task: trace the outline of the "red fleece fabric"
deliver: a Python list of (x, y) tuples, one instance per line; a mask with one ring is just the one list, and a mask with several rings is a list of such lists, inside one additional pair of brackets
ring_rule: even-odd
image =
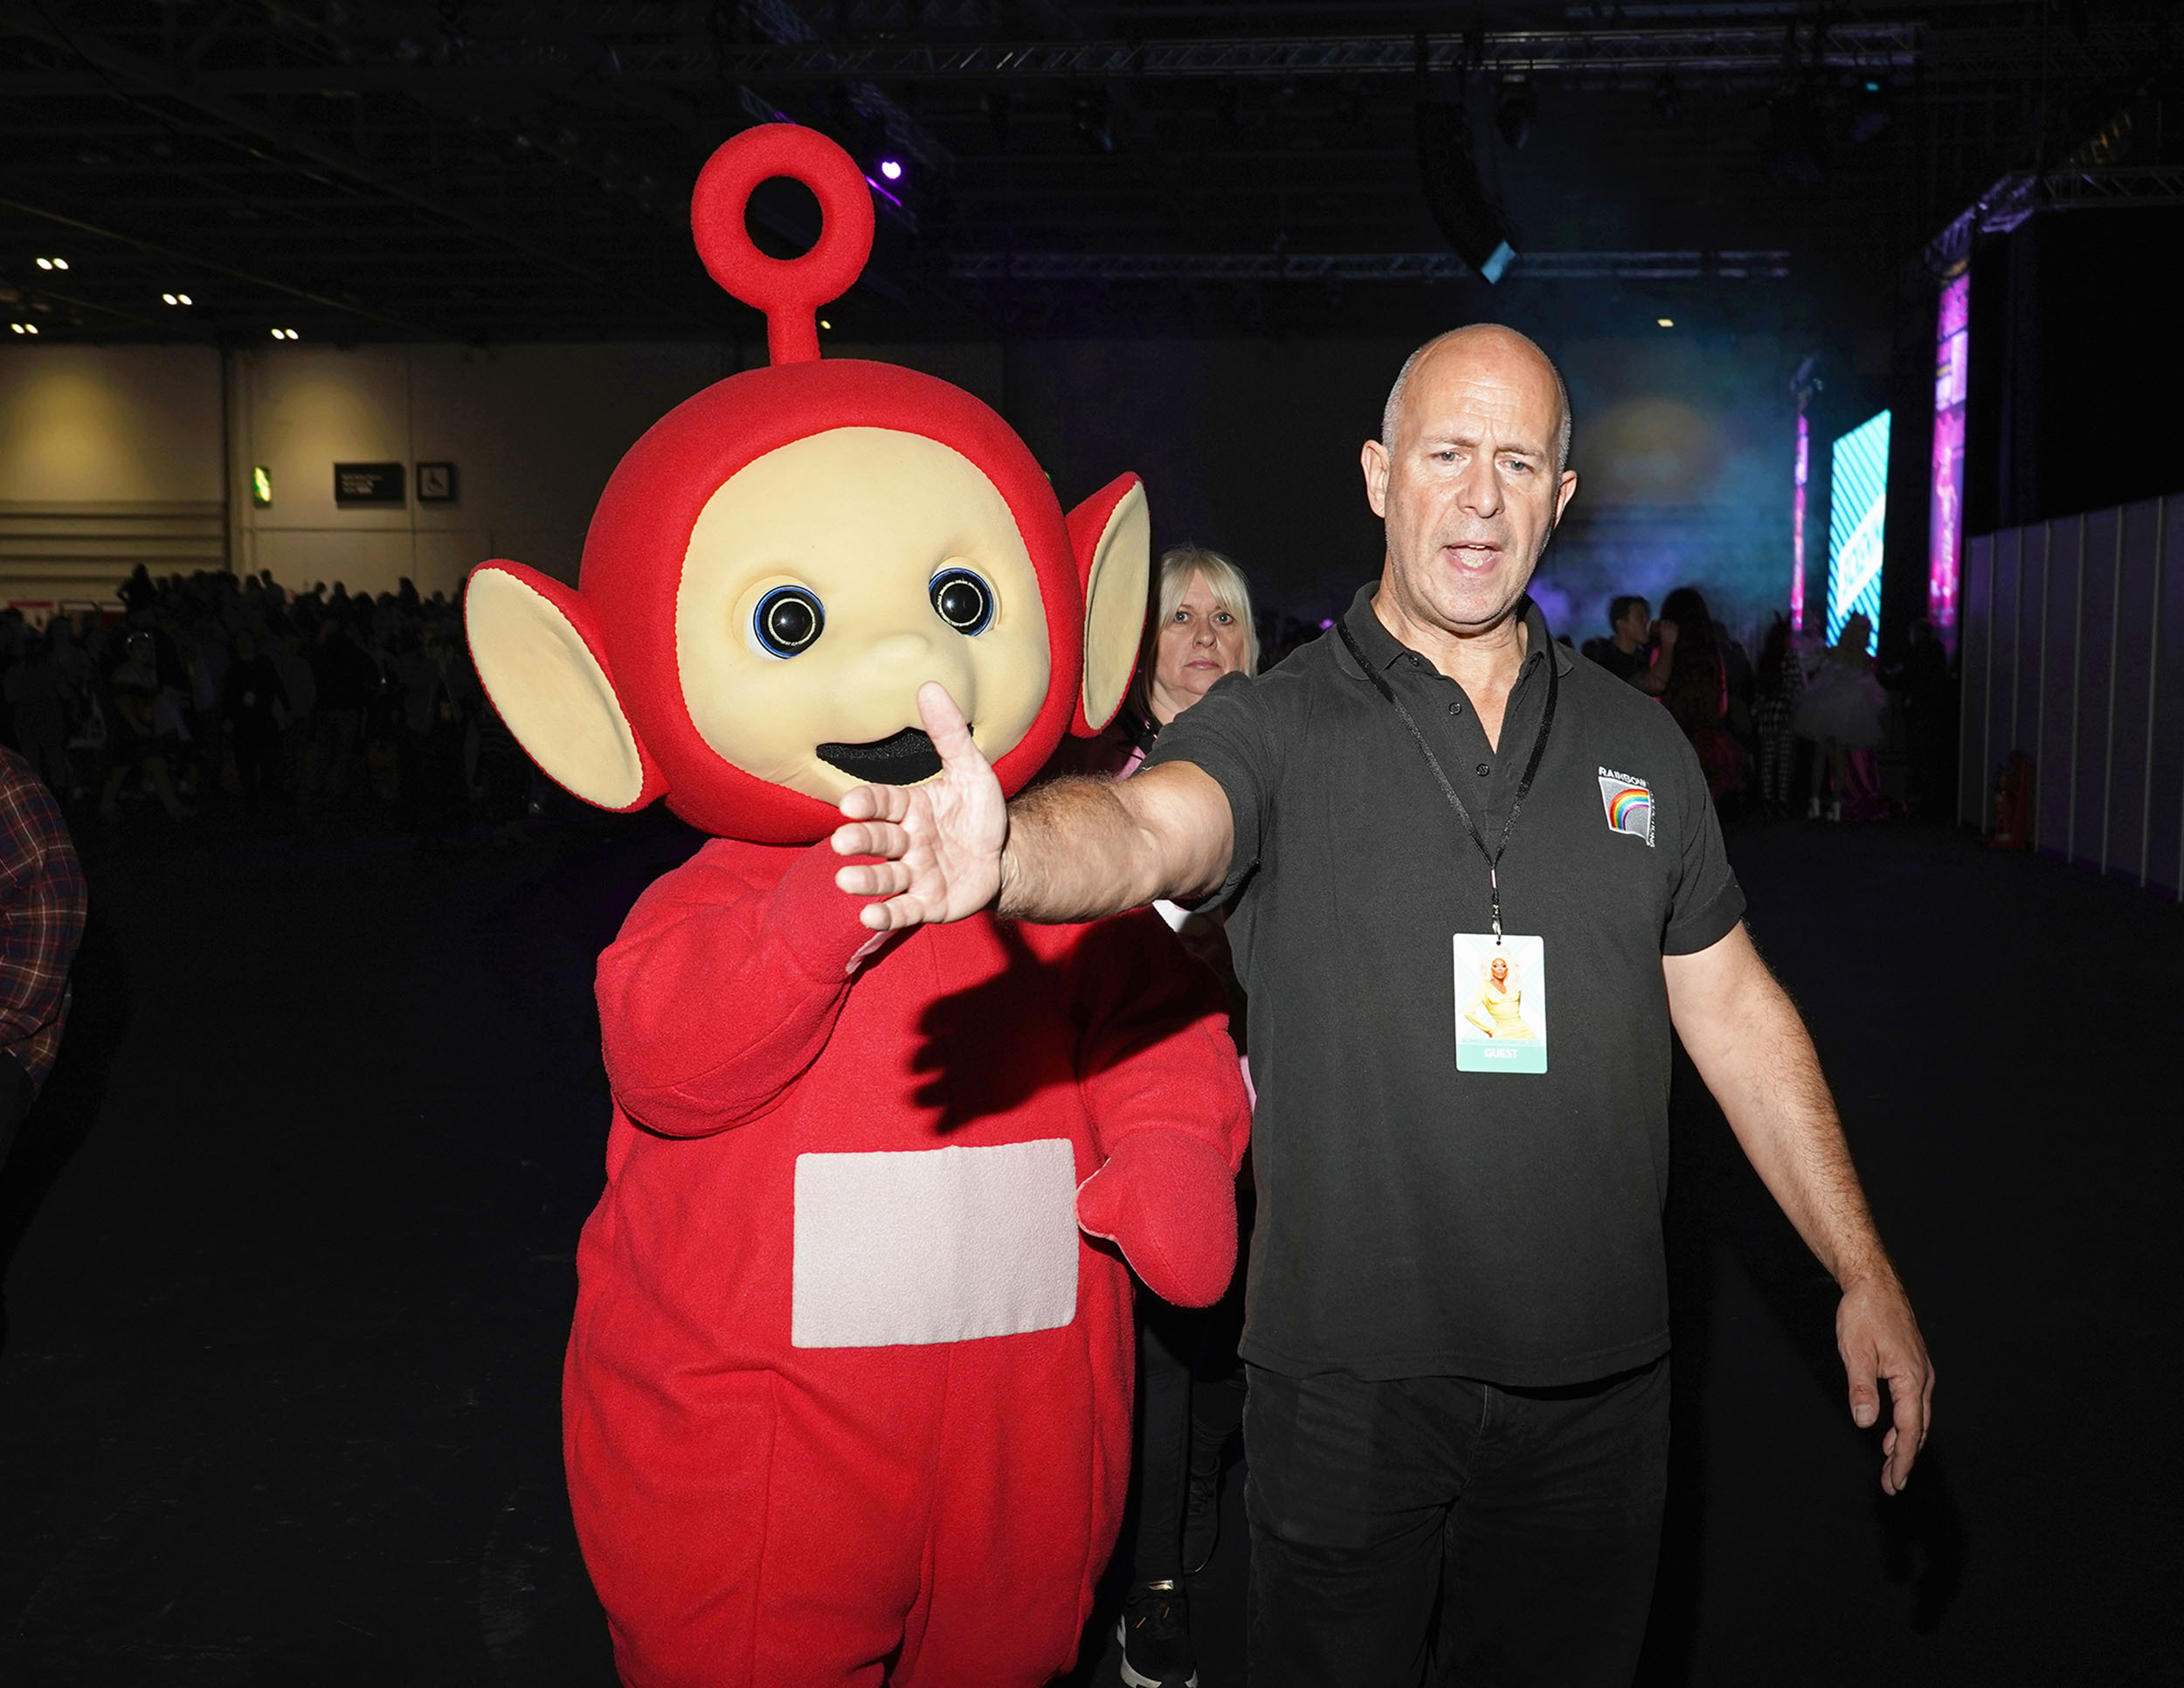
[(796, 1173), (799, 1155), (1068, 1141), (1074, 1152), (1081, 1217), (1144, 1254), (1147, 1280), (1198, 1302), (1217, 1297), (1234, 1268), (1233, 1183), (1249, 1125), (1220, 986), (1149, 911), (1083, 927), (1037, 927), (978, 918), (873, 943), (833, 875), (842, 861), (826, 843), (800, 849), (717, 840), (646, 891), (598, 966), (598, 999), (614, 1103), (606, 1191), (580, 1242), (578, 1309), (564, 1373), (564, 1447), (578, 1536), (612, 1627), (620, 1671), (635, 1688), (750, 1688), (892, 1683), (909, 1688), (1033, 1688), (1068, 1669), (1120, 1520), (1130, 1449), (1133, 1360), (1128, 1269), (1110, 1246), (1079, 1236), (1075, 1318), (1059, 1329), (890, 1347), (797, 1347), (791, 1342)]

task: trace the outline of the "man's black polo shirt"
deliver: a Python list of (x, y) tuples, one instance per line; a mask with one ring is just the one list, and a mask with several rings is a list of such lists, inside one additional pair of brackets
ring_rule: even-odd
[[(1545, 755), (1500, 866), (1503, 930), (1545, 940), (1548, 1070), (1538, 1075), (1458, 1071), (1453, 934), (1489, 930), (1489, 873), (1408, 732), (1332, 631), (1258, 680), (1227, 677), (1162, 734), (1149, 763), (1192, 762), (1223, 785), (1234, 817), (1228, 934), (1250, 1002), (1257, 1206), (1243, 1354), (1252, 1362), (1294, 1375), (1338, 1368), (1371, 1379), (1456, 1373), (1527, 1387), (1581, 1381), (1652, 1360), (1669, 1346), (1660, 1214), (1667, 1182), (1670, 1027), (1660, 957), (1706, 949), (1732, 930), (1745, 909), (1694, 753), (1661, 704), (1555, 644), (1537, 606), (1525, 607), (1528, 649), (1493, 751), (1463, 690), (1396, 640), (1374, 615), (1368, 585), (1344, 614), (1351, 634), (1411, 711), (1490, 847), (1498, 838), (1545, 713), (1547, 660), (1558, 663), (1558, 707)], [(1651, 794), (1649, 826), (1633, 798), (1614, 796), (1635, 785)]]

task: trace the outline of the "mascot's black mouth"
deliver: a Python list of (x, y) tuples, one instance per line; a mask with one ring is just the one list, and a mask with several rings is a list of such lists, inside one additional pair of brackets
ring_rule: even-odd
[(860, 744), (823, 743), (817, 747), (817, 754), (823, 760), (862, 781), (901, 785), (914, 784), (940, 773), (943, 762), (928, 735), (917, 728), (906, 728), (887, 738)]

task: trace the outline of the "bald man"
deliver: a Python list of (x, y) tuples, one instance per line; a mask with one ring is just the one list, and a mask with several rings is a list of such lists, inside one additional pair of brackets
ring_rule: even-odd
[[(945, 765), (935, 782), (849, 793), (836, 848), (884, 858), (838, 874), (877, 931), (998, 908), (1013, 919), (1085, 920), (1162, 898), (1231, 904), (1227, 933), (1252, 1004), (1258, 1203), (1245, 1338), (1254, 1683), (1380, 1687), (1412, 1682), (1627, 1684), (1642, 1641), (1655, 1563), (1666, 1471), (1669, 1328), (1661, 1231), (1672, 1026), (1766, 1184), (1842, 1290), (1836, 1325), (1853, 1421), (1882, 1430), (1882, 1489), (1901, 1490), (1928, 1430), (1933, 1374), (1910, 1304), (1872, 1222), (1808, 1034), (1752, 944), (1699, 764), (1658, 704), (1558, 646), (1525, 587), (1573, 492), (1567, 393), (1552, 362), (1521, 334), (1478, 325), (1428, 342), (1404, 366), (1362, 461), (1366, 498), (1386, 529), (1383, 565), (1330, 633), (1258, 679), (1226, 678), (1163, 736), (1147, 766), (1129, 782), (1059, 781), (1005, 805), (951, 699), (929, 684), (918, 703)], [(1498, 958), (1525, 982), (1522, 1036), (1484, 1031), (1461, 1018)]]

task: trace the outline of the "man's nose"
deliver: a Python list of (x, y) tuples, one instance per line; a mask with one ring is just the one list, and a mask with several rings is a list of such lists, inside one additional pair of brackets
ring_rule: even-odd
[(1481, 453), (1475, 455), (1458, 482), (1457, 494), (1460, 508), (1483, 519), (1499, 515), (1503, 502), (1503, 491), (1491, 453)]

